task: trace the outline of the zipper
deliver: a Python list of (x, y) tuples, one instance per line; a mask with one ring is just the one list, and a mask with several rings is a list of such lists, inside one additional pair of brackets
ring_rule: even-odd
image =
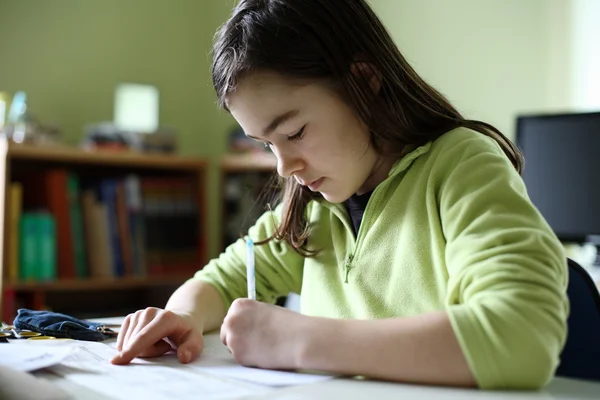
[[(369, 210), (374, 208), (379, 199), (377, 195), (393, 181), (394, 177), (406, 170), (414, 160), (423, 154), (428, 152), (431, 146), (431, 142), (410, 151), (406, 154), (393, 166), (387, 178), (378, 185), (374, 190), (365, 208), (360, 226), (355, 239), (353, 248), (351, 252), (346, 258), (344, 265), (344, 283), (349, 284), (349, 272), (353, 267), (352, 262), (357, 256), (367, 231), (373, 221), (372, 214)], [(349, 215), (344, 206), (337, 205), (336, 209), (341, 212), (343, 222), (347, 230), (353, 232), (353, 226)]]
[(347, 257), (345, 264), (345, 278), (344, 283), (348, 284), (348, 277), (350, 270), (352, 267), (352, 263), (354, 256), (355, 255), (351, 254)]
[(349, 274), (351, 269), (353, 268), (352, 263), (356, 257), (360, 249), (365, 236), (368, 229), (372, 223), (370, 209), (373, 209), (374, 205), (378, 200), (377, 195), (382, 185), (380, 183), (374, 190), (366, 206), (363, 214), (363, 218), (361, 222), (358, 230), (355, 244), (353, 250), (347, 258), (345, 265), (345, 278), (344, 283), (349, 284)]
[[(365, 208), (360, 226), (353, 244), (352, 250), (346, 258), (343, 268), (344, 268), (344, 283), (348, 285), (350, 271), (353, 267), (352, 264), (358, 253), (361, 245), (368, 230), (368, 228), (372, 222), (370, 217), (371, 213), (368, 211), (373, 208), (378, 199), (377, 195), (384, 183), (383, 182), (375, 188)], [(350, 217), (344, 206), (339, 205), (335, 205), (334, 210), (338, 210), (341, 214), (342, 220), (347, 230), (353, 232), (353, 228), (351, 225)]]

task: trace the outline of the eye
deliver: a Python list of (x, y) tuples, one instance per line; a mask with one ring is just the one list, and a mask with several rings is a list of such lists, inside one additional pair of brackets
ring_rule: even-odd
[(304, 133), (305, 127), (304, 125), (296, 134), (289, 136), (288, 135), (288, 140), (291, 141), (298, 140), (302, 139)]

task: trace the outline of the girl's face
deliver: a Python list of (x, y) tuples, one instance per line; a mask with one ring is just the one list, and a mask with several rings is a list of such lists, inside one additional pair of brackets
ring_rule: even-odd
[(277, 172), (283, 177), (293, 177), (299, 184), (307, 186), (310, 190), (320, 192), (326, 200), (336, 203), (343, 202), (355, 193), (360, 194), (368, 192), (387, 177), (391, 164), (382, 160), (370, 144), (368, 128), (357, 116), (352, 108), (340, 99), (338, 95), (325, 85), (316, 83), (302, 85), (294, 84), (277, 74), (264, 72), (257, 72), (245, 78), (227, 100), (228, 109), (248, 136), (270, 146), (278, 161)]

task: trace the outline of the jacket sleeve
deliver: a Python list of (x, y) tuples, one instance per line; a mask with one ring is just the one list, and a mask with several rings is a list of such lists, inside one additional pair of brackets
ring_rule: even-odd
[[(266, 244), (254, 246), (255, 252), (255, 275), (257, 300), (274, 303), (278, 297), (284, 296), (291, 292), (300, 293), (302, 278), (304, 258), (297, 253), (286, 243), (272, 239)], [(196, 273), (193, 279), (199, 279), (211, 284), (220, 294), (227, 310), (236, 298), (247, 297), (246, 262), (246, 243), (244, 239), (239, 239), (232, 244), (217, 258), (212, 260), (201, 270)], [(281, 212), (281, 205), (273, 211), (267, 212), (260, 217), (254, 226), (249, 229), (248, 235), (255, 243), (271, 236), (279, 224)]]
[(448, 312), (453, 329), (477, 383), (482, 388), (541, 388), (554, 376), (566, 337), (566, 320), (568, 312), (568, 301), (566, 294), (568, 271), (563, 247), (539, 212), (529, 200), (523, 181), (495, 141), (480, 134), (471, 136), (440, 155), (439, 164), (441, 177), (438, 195), (443, 232), (447, 242), (445, 258), (449, 275), (447, 298)]

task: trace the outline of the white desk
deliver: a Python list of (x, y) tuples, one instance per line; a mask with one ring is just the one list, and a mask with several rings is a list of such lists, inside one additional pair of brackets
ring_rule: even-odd
[(332, 400), (336, 399), (353, 400), (363, 399), (378, 400), (416, 399), (431, 400), (442, 399), (446, 400), (497, 399), (554, 399), (589, 400), (593, 399), (597, 400), (600, 396), (600, 384), (590, 384), (557, 378), (548, 388), (541, 392), (488, 392), (473, 390), (429, 387), (425, 386), (378, 382), (345, 380), (339, 379), (308, 386), (289, 388), (260, 397), (264, 399), (281, 400), (321, 399)]
[[(368, 381), (355, 381), (343, 379), (338, 379), (312, 385), (291, 387), (273, 390), (265, 395), (250, 397), (244, 397), (245, 400), (299, 400), (318, 399), (335, 400), (339, 399), (348, 400), (396, 400), (401, 399), (422, 400), (499, 400), (503, 399), (532, 400), (566, 399), (571, 400), (597, 400), (600, 396), (600, 384), (591, 383), (559, 378), (557, 378), (540, 392), (498, 392), (461, 389), (443, 388)], [(44, 373), (36, 376), (44, 378), (55, 384), (71, 395), (73, 399), (111, 400), (104, 395), (55, 376)], [(202, 398), (202, 390), (198, 387), (198, 399)]]
[[(243, 399), (289, 400), (316, 399), (334, 400), (339, 399), (347, 400), (362, 399), (376, 400), (417, 399), (471, 400), (506, 399), (554, 399), (585, 400), (600, 399), (600, 383), (596, 383), (559, 378), (555, 378), (547, 387), (538, 392), (527, 392), (485, 391), (436, 387), (346, 379), (336, 379), (311, 385), (290, 387), (275, 389), (259, 396), (249, 397)], [(71, 395), (74, 399), (109, 400), (105, 395), (85, 387), (80, 386), (62, 377), (45, 372), (35, 374), (55, 384)], [(202, 398), (202, 388), (198, 387), (198, 398)], [(104, 319), (105, 322), (115, 322), (115, 320)]]

